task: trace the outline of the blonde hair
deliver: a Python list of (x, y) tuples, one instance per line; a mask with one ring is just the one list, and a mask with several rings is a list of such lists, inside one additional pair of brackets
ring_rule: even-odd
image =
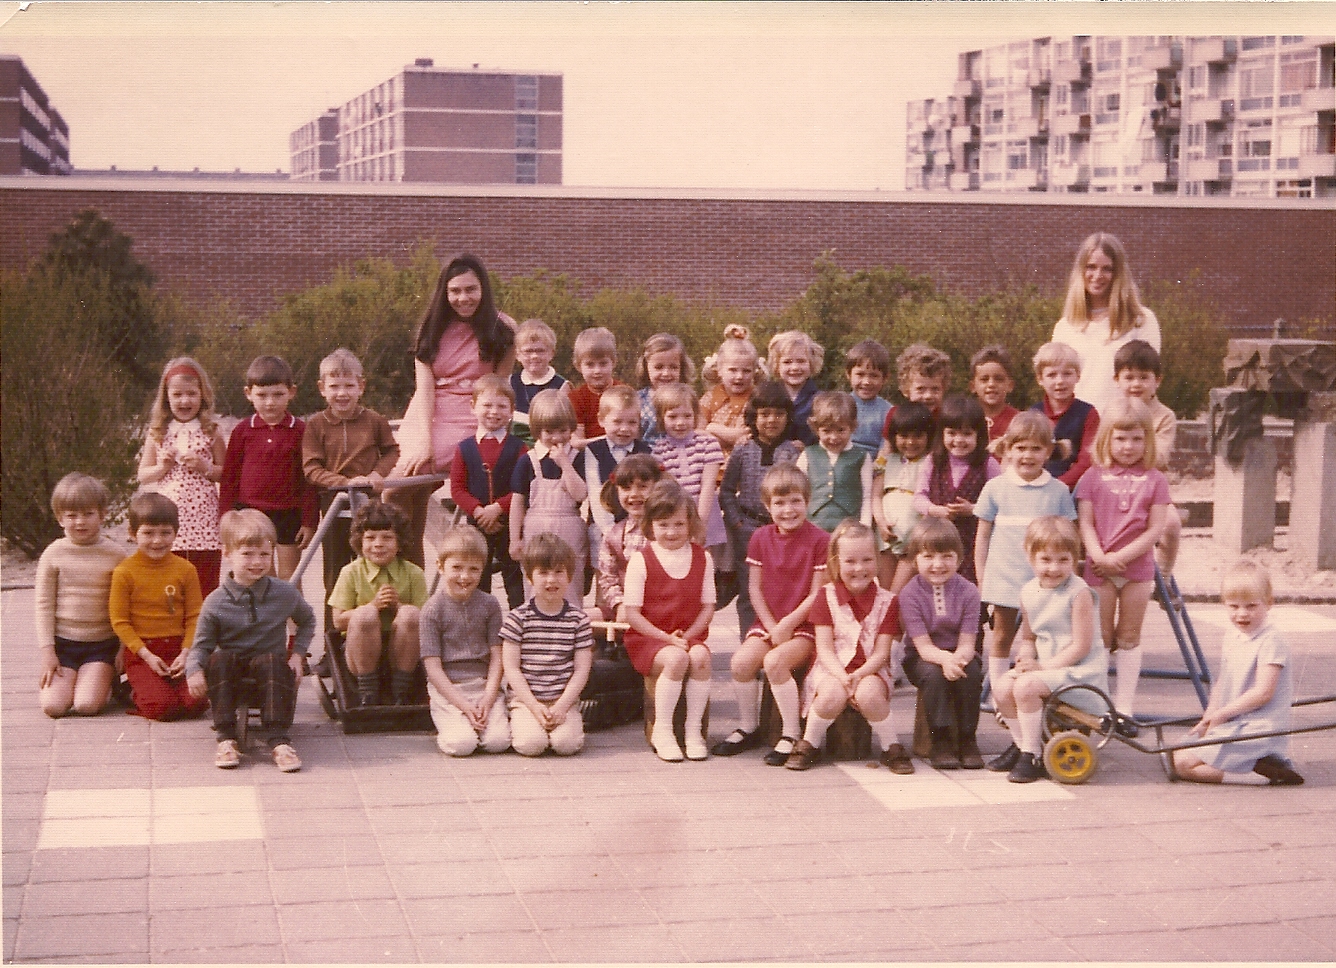
[(1048, 342), (1039, 347), (1032, 360), (1036, 379), (1042, 379), (1043, 371), (1048, 367), (1070, 366), (1074, 367), (1078, 374), (1082, 371), (1082, 363), (1079, 353), (1070, 345), (1060, 342)]
[(537, 393), (530, 403), (529, 420), (531, 431), (535, 438), (544, 431), (563, 430), (575, 431), (577, 424), (576, 415), (568, 396), (560, 390), (548, 389)]
[(323, 358), (319, 365), (318, 378), (322, 381), (330, 377), (349, 377), (361, 380), (364, 376), (363, 366), (356, 355), (344, 347), (340, 347)]
[(599, 399), (598, 411), (599, 423), (603, 423), (604, 418), (616, 412), (627, 410), (634, 410), (639, 412), (639, 401), (634, 389), (624, 384), (616, 384), (604, 390)]
[(806, 355), (809, 360), (811, 371), (810, 377), (814, 377), (823, 368), (825, 349), (803, 331), (791, 330), (776, 334), (770, 339), (767, 349), (767, 361), (771, 372), (777, 374), (779, 370), (779, 362), (784, 356), (796, 353)]
[[(718, 372), (719, 365), (726, 358), (740, 358), (750, 363), (764, 374), (765, 367), (761, 365), (759, 353), (755, 345), (751, 342), (748, 328), (740, 324), (730, 324), (724, 328), (724, 339), (715, 353), (705, 357), (702, 366), (702, 381), (713, 386), (721, 382)], [(753, 374), (753, 385), (756, 381), (756, 373)]]
[(508, 400), (513, 411), (516, 400), (515, 393), (509, 379), (496, 374), (484, 374), (474, 382), (472, 391), (471, 400), (475, 404), (483, 394), (490, 394), (502, 396)]
[(805, 500), (811, 501), (811, 485), (808, 476), (791, 463), (780, 463), (773, 466), (763, 477), (760, 490), (763, 504), (768, 505), (772, 499), (796, 493), (801, 493)]
[(1024, 538), (1024, 548), (1027, 559), (1033, 559), (1038, 552), (1045, 550), (1070, 553), (1075, 561), (1081, 554), (1081, 544), (1076, 525), (1068, 519), (1058, 516), (1045, 516), (1034, 519), (1027, 527)]
[(924, 343), (913, 343), (906, 347), (896, 358), (897, 385), (906, 396), (905, 383), (916, 374), (930, 379), (941, 378), (944, 391), (951, 378), (952, 362), (948, 354)]
[(164, 440), (167, 426), (173, 418), (168, 400), (168, 384), (171, 378), (179, 375), (192, 376), (200, 388), (201, 400), (197, 416), (204, 435), (212, 440), (217, 430), (217, 418), (214, 412), (215, 396), (211, 383), (202, 365), (192, 358), (183, 356), (171, 359), (164, 367), (151, 409), (148, 434), (154, 442), (160, 444)]
[(524, 343), (540, 341), (551, 351), (555, 352), (557, 341), (556, 334), (543, 320), (536, 318), (530, 318), (521, 323), (515, 332), (514, 344), (517, 348)]
[(1237, 561), (1227, 569), (1222, 579), (1221, 592), (1221, 600), (1226, 602), (1232, 600), (1246, 599), (1254, 596), (1266, 602), (1271, 602), (1273, 598), (1273, 588), (1269, 571), (1264, 565), (1247, 558)]
[(698, 420), (700, 415), (699, 402), (694, 392), (687, 384), (679, 382), (660, 386), (651, 393), (651, 401), (655, 411), (657, 424), (660, 428), (664, 428), (664, 416), (668, 411), (680, 406), (688, 405), (692, 408), (694, 417)]
[(66, 475), (58, 481), (52, 492), (51, 499), (51, 507), (54, 515), (58, 517), (67, 511), (97, 510), (105, 517), (109, 506), (110, 498), (108, 489), (100, 480), (85, 474), (75, 472)]
[(240, 510), (227, 511), (219, 520), (220, 537), (224, 552), (229, 553), (243, 546), (252, 547), (262, 546), (267, 542), (272, 546), (277, 544), (276, 528), (270, 518), (260, 510), (249, 508)]
[(1085, 287), (1084, 270), (1095, 250), (1100, 250), (1112, 263), (1113, 274), (1109, 291), (1109, 313), (1110, 341), (1118, 340), (1129, 331), (1142, 325), (1145, 315), (1136, 284), (1131, 275), (1122, 243), (1115, 235), (1097, 231), (1087, 237), (1079, 248), (1070, 274), (1063, 315), (1067, 322), (1080, 332), (1084, 332), (1090, 321), (1089, 299)]
[(847, 426), (854, 429), (857, 425), (857, 407), (853, 397), (848, 393), (840, 391), (822, 391), (814, 396), (808, 424), (814, 430), (825, 428)]
[(1000, 459), (1017, 443), (1024, 441), (1035, 442), (1064, 458), (1070, 455), (1072, 445), (1066, 440), (1055, 440), (1053, 424), (1046, 415), (1039, 411), (1027, 410), (1014, 415), (1004, 434), (989, 446), (990, 452)]
[(466, 524), (460, 524), (448, 528), (435, 544), (438, 550), (437, 563), (438, 570), (443, 568), (447, 560), (452, 557), (462, 558), (485, 565), (487, 558), (487, 546), (485, 538), (474, 526)]
[(846, 518), (838, 524), (832, 532), (828, 546), (827, 573), (831, 581), (843, 581), (839, 568), (839, 550), (842, 542), (849, 540), (867, 540), (872, 542), (874, 550), (876, 546), (874, 533), (870, 528), (853, 518)]
[(694, 364), (686, 352), (685, 344), (676, 336), (668, 333), (657, 333), (646, 339), (636, 366), (637, 381), (643, 386), (649, 386), (648, 358), (661, 352), (674, 351), (678, 353), (680, 364), (679, 381), (689, 384), (695, 381), (696, 373)]
[(1142, 429), (1144, 433), (1145, 449), (1140, 462), (1136, 465), (1143, 469), (1156, 468), (1156, 455), (1154, 419), (1148, 407), (1140, 400), (1119, 396), (1100, 413), (1100, 421), (1093, 447), (1094, 461), (1105, 468), (1113, 466), (1111, 447), (1113, 433), (1118, 430)]
[(611, 359), (615, 365), (617, 358), (616, 336), (604, 326), (584, 329), (576, 337), (573, 347), (573, 359), (577, 366), (583, 361), (589, 358), (600, 359)]

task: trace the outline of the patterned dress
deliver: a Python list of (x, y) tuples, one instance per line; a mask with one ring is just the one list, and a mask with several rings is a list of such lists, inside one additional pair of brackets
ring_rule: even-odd
[(191, 453), (211, 461), (213, 456), (213, 439), (203, 432), (198, 417), (186, 422), (170, 421), (158, 448), (169, 449), (177, 455), (177, 460), (161, 480), (145, 488), (159, 493), (173, 501), (178, 508), (179, 526), (172, 550), (195, 566), (200, 582), (202, 595), (206, 596), (217, 587), (221, 563), (221, 543), (218, 525), (219, 513), (219, 487), (203, 475), (189, 469), (180, 460), (181, 455)]

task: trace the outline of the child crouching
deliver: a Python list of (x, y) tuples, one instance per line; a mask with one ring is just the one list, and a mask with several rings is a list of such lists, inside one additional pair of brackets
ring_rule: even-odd
[[(280, 772), (296, 772), (302, 765), (288, 735), (294, 717), (297, 688), (315, 628), (314, 613), (294, 584), (268, 576), (277, 538), (272, 520), (260, 510), (246, 509), (224, 513), (219, 523), (225, 570), (232, 572), (203, 603), (185, 668), (190, 695), (199, 701), (208, 695), (218, 742), (214, 765), (225, 770), (239, 765), (241, 752), (236, 741), (236, 709), (247, 698), (241, 694), (242, 679), (248, 677), (255, 679), (260, 700), (262, 728), (267, 731), (271, 755)], [(291, 618), (296, 624), (295, 642), (290, 656), (287, 647), (287, 623)]]
[(431, 717), (437, 729), (437, 747), (448, 756), (468, 756), (480, 747), (490, 753), (504, 752), (510, 745), (510, 726), (500, 691), (502, 674), (501, 607), (496, 598), (478, 588), (488, 556), (488, 543), (481, 533), (468, 525), (449, 528), (438, 545), (441, 589), (429, 599), (419, 616), (419, 649), (427, 678)]
[(534, 597), (508, 614), (501, 626), (502, 660), (509, 697), (512, 745), (518, 754), (536, 757), (549, 748), (559, 756), (578, 754), (584, 743), (583, 721), (577, 705), (592, 668), (592, 630), (587, 613), (567, 600), (567, 591), (576, 572), (575, 552), (563, 539), (549, 532), (539, 532), (525, 541), (520, 564), (534, 589)]

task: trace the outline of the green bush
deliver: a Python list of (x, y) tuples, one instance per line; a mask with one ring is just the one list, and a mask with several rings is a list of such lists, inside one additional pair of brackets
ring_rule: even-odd
[(50, 494), (58, 479), (77, 470), (100, 478), (111, 490), (113, 515), (120, 513), (135, 487), (137, 445), (131, 398), (142, 397), (142, 391), (126, 392), (133, 382), (126, 370), (109, 354), (99, 336), (122, 320), (118, 289), (104, 272), (61, 273), (42, 266), (23, 275), (7, 273), (0, 277), (0, 324), (4, 364), (0, 406), (4, 417), (0, 430), (3, 470), (0, 498), (0, 533), (15, 546), (33, 557), (62, 533), (50, 510)]
[(1182, 419), (1194, 419), (1207, 409), (1210, 388), (1222, 386), (1224, 379), (1223, 362), (1229, 335), (1213, 302), (1204, 294), (1195, 271), (1182, 285), (1168, 282), (1152, 283), (1142, 295), (1143, 302), (1155, 312), (1162, 331), (1162, 362), (1163, 380), (1157, 396)]

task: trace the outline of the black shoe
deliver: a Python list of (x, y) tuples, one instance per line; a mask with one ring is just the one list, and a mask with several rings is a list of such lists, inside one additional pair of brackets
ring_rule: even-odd
[(790, 752), (781, 752), (778, 748), (769, 752), (764, 756), (763, 761), (766, 765), (771, 766), (780, 767), (785, 766), (793, 748), (798, 741), (790, 737), (782, 737), (780, 742), (790, 744)]
[(937, 770), (955, 770), (961, 768), (961, 762), (957, 752), (947, 737), (933, 739), (929, 759), (930, 765)]
[(1270, 754), (1258, 760), (1254, 767), (1255, 772), (1267, 778), (1272, 785), (1303, 785), (1304, 779), (1285, 760), (1274, 754)]
[(1115, 726), (1116, 732), (1121, 736), (1127, 738), (1135, 738), (1139, 736), (1140, 730), (1139, 726), (1133, 718), (1120, 715), (1117, 719)]
[(984, 762), (978, 749), (977, 742), (973, 736), (960, 738), (958, 749), (958, 755), (961, 767), (967, 770), (976, 770), (984, 768)]
[(759, 746), (762, 740), (759, 729), (748, 732), (737, 729), (724, 740), (718, 743), (711, 749), (711, 753), (716, 756), (732, 756)]
[(986, 769), (995, 772), (1008, 772), (1015, 767), (1021, 756), (1021, 752), (1015, 743), (1012, 743), (997, 757), (987, 762)]
[(1015, 783), (1028, 783), (1047, 778), (1048, 774), (1041, 760), (1033, 754), (1021, 753), (1015, 765), (1008, 774), (1008, 781)]

